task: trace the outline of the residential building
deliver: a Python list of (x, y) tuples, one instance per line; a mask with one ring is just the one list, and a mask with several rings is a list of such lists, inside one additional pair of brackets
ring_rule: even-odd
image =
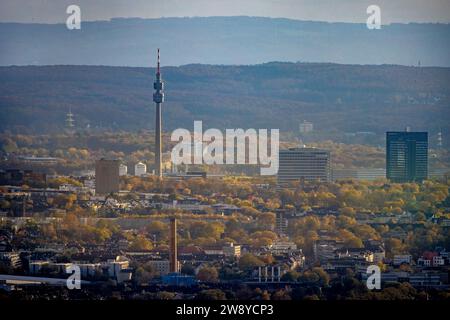
[(143, 162), (138, 162), (135, 166), (135, 176), (143, 176), (147, 174), (147, 168), (146, 164), (142, 163)]
[(315, 260), (320, 262), (335, 258), (335, 251), (344, 247), (343, 242), (334, 240), (316, 240), (313, 247)]
[(119, 160), (110, 160), (102, 159), (97, 161), (96, 160), (95, 173), (95, 191), (97, 195), (104, 195), (112, 193), (115, 193), (119, 191)]
[(406, 264), (411, 264), (412, 258), (412, 256), (408, 254), (405, 254), (401, 255), (394, 255), (394, 257), (393, 262), (394, 266), (398, 266), (405, 263)]
[(287, 234), (288, 221), (289, 220), (285, 218), (284, 211), (282, 210), (277, 210), (276, 213), (275, 226), (275, 230), (278, 236), (282, 237), (283, 236)]
[(224, 255), (227, 257), (240, 257), (241, 253), (241, 247), (240, 245), (236, 245), (233, 243), (228, 244), (230, 245), (223, 246), (222, 250)]
[(18, 252), (14, 252), (10, 251), (12, 252), (0, 252), (0, 264), (7, 267), (12, 269), (16, 269), (22, 266), (22, 263)]
[(295, 251), (298, 251), (297, 246), (294, 242), (286, 241), (275, 241), (270, 245), (269, 245), (268, 249), (275, 254), (283, 253), (287, 253)]
[(119, 176), (123, 176), (127, 175), (128, 169), (126, 165), (124, 164), (120, 164), (119, 169)]
[(168, 260), (151, 260), (146, 263), (150, 266), (160, 275), (166, 275), (170, 273), (170, 261)]
[(122, 256), (118, 256), (114, 259), (108, 259), (105, 264), (104, 262), (103, 264), (103, 268), (106, 269), (107, 273), (109, 277), (116, 280), (120, 283), (126, 281), (131, 280), (132, 271), (129, 268), (129, 261), (126, 257)]

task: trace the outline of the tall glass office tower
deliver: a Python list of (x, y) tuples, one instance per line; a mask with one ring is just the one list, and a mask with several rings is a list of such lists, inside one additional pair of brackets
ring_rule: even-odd
[(421, 182), (427, 178), (428, 174), (428, 132), (412, 132), (407, 131), (403, 132), (386, 132), (386, 172), (387, 178), (393, 182)]

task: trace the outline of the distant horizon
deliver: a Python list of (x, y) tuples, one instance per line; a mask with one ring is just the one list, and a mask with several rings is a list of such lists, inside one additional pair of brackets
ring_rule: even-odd
[[(172, 19), (190, 19), (225, 18), (255, 18), (277, 20), (285, 20), (301, 22), (323, 23), (330, 24), (367, 24), (364, 22), (340, 21), (313, 20), (282, 17), (263, 16), (241, 15), (213, 15), (211, 16), (173, 16), (151, 17), (132, 17), (118, 16), (105, 19), (89, 20), (86, 19), (81, 22), (84, 23), (109, 22), (116, 20), (149, 20)], [(419, 21), (420, 22), (413, 21), (409, 22), (398, 22), (382, 23), (382, 26), (403, 25), (450, 25), (450, 21), (447, 22)], [(31, 22), (9, 21), (0, 21), (0, 24), (20, 24), (51, 25), (65, 25), (65, 22)]]
[(366, 8), (371, 5), (378, 5), (381, 10), (382, 24), (401, 23), (450, 23), (450, 2), (446, 0), (430, 0), (426, 2), (422, 0), (379, 0), (375, 3), (370, 0), (250, 0), (243, 1), (237, 0), (218, 1), (214, 0), (192, 0), (188, 2), (177, 0), (167, 0), (163, 1), (151, 0), (79, 0), (74, 3), (70, 0), (0, 0), (0, 22), (45, 23), (64, 23), (67, 17), (66, 8), (73, 4), (80, 6), (82, 19), (86, 21), (102, 21), (118, 17), (158, 18), (167, 17), (199, 17), (222, 16), (252, 16), (290, 19), (308, 21), (363, 23), (367, 20)]
[[(386, 63), (380, 64), (370, 64), (348, 63), (326, 62), (302, 61), (278, 61), (275, 60), (258, 63), (248, 64), (223, 64), (201, 63), (195, 62), (176, 65), (172, 64), (167, 65), (161, 64), (161, 69), (170, 68), (178, 68), (188, 66), (194, 66), (198, 65), (202, 66), (235, 67), (258, 66), (268, 64), (309, 64), (328, 65), (351, 66), (377, 67), (382, 66), (393, 66), (409, 68), (425, 68), (429, 69), (434, 68), (445, 69), (449, 69), (450, 66), (430, 66), (424, 65), (424, 66), (400, 64), (390, 64)], [(156, 66), (143, 66), (121, 65), (84, 64), (45, 64), (41, 65), (29, 64), (12, 64), (10, 65), (0, 65), (0, 68), (23, 67), (68, 67), (72, 66), (77, 67), (101, 67), (124, 68), (131, 68), (138, 69), (142, 68), (149, 69), (155, 69)]]

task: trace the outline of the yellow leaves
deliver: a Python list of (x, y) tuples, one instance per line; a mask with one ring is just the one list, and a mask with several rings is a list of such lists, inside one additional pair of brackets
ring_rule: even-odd
[(270, 231), (259, 231), (252, 233), (250, 236), (250, 238), (266, 238), (271, 240), (275, 240), (277, 239), (277, 235), (274, 232)]
[(193, 239), (200, 238), (208, 238), (219, 239), (222, 234), (223, 233), (225, 228), (223, 224), (218, 222), (214, 222), (210, 223), (202, 221), (196, 221), (191, 223), (189, 229), (188, 229)]
[(204, 282), (217, 282), (218, 280), (218, 272), (216, 268), (212, 267), (204, 267), (200, 269), (197, 275), (197, 279)]
[(359, 238), (353, 233), (348, 230), (344, 229), (340, 229), (342, 230), (339, 230), (339, 236), (340, 240), (344, 241), (344, 243), (345, 247), (352, 248), (362, 248), (363, 246), (363, 244), (360, 238)]
[(82, 187), (82, 183), (72, 178), (63, 176), (59, 176), (55, 178), (53, 178), (48, 180), (48, 185), (52, 188), (57, 188), (62, 185), (67, 184), (80, 187), (81, 185)]
[(274, 240), (276, 240), (277, 236), (274, 232), (270, 231), (258, 231), (253, 233), (248, 236), (248, 240), (252, 246), (257, 247), (267, 246), (272, 244)]
[(354, 217), (356, 213), (355, 209), (351, 207), (344, 207), (340, 209), (340, 214), (343, 215), (350, 217)]
[(256, 267), (265, 265), (264, 264), (264, 262), (260, 259), (252, 254), (249, 253), (242, 255), (239, 260), (239, 268), (243, 270), (250, 270)]
[(141, 251), (147, 251), (152, 249), (153, 247), (153, 245), (150, 240), (141, 235), (139, 235), (133, 240), (129, 248), (130, 250)]
[(275, 224), (275, 220), (276, 218), (275, 214), (270, 212), (265, 212), (267, 213), (261, 213), (258, 217), (258, 223), (262, 226), (266, 226), (264, 227), (269, 228)]

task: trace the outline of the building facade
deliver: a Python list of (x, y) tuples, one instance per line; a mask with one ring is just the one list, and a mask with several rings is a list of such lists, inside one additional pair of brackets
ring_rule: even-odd
[(102, 159), (97, 161), (96, 160), (95, 171), (95, 191), (97, 195), (102, 195), (119, 192), (119, 164), (120, 164), (118, 160), (110, 160)]
[(301, 124), (300, 122), (299, 129), (300, 133), (304, 134), (307, 133), (313, 132), (313, 123), (305, 120)]
[(331, 161), (330, 152), (322, 149), (302, 147), (303, 148), (292, 148), (285, 150), (280, 150), (279, 155), (278, 185), (283, 186), (287, 186), (292, 182), (331, 182)]
[(126, 165), (124, 164), (120, 164), (119, 169), (119, 174), (120, 176), (124, 176), (127, 175), (128, 169)]
[(142, 163), (143, 162), (138, 162), (135, 166), (135, 176), (142, 176), (146, 174), (147, 172), (147, 168), (146, 164)]
[(228, 245), (223, 246), (222, 251), (223, 249), (223, 254), (227, 257), (240, 257), (241, 253), (241, 246), (233, 243), (229, 243)]
[(379, 179), (384, 179), (386, 176), (386, 168), (356, 168), (354, 169), (334, 169), (332, 173), (333, 175), (333, 180), (351, 179), (373, 181)]
[(386, 177), (393, 182), (421, 182), (428, 177), (428, 132), (386, 132)]

